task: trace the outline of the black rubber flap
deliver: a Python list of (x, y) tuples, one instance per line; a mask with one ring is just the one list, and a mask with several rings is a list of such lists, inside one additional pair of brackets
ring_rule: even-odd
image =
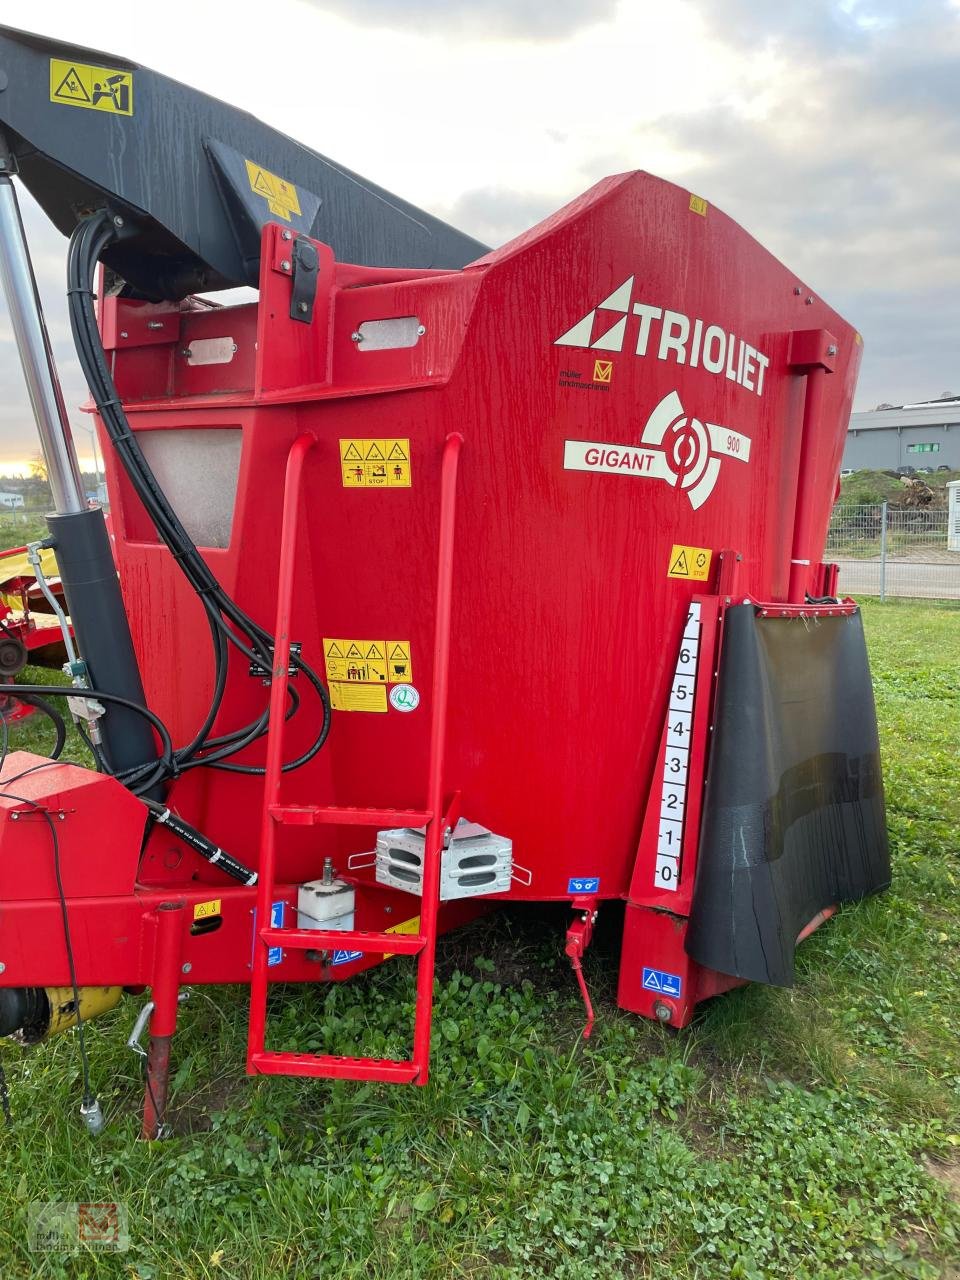
[(809, 619), (761, 618), (750, 604), (726, 610), (714, 732), (702, 824), (699, 859), (685, 947), (694, 960), (718, 972), (775, 985), (792, 985), (796, 937), (818, 912), (831, 905), (857, 900), (890, 884), (890, 870), (876, 715), (860, 614)]

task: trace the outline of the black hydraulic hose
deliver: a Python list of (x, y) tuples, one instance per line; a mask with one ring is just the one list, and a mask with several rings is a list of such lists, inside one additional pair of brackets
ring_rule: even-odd
[[(90, 349), (96, 369), (88, 371), (88, 379), (109, 430), (112, 424), (108, 420), (111, 410), (121, 419), (123, 430), (110, 433), (122, 456), (129, 473), (131, 466), (136, 474), (130, 477), (156, 519), (158, 528), (207, 607), (212, 620), (216, 612), (209, 607), (210, 597), (242, 627), (257, 646), (259, 659), (272, 660), (271, 637), (243, 613), (223, 591), (168, 504), (122, 414), (97, 335), (91, 306), (83, 307), (85, 294), (90, 303), (90, 290), (83, 289), (81, 273), (74, 271), (75, 259), (81, 255), (71, 253), (70, 287), (71, 319), (79, 322), (74, 326), (78, 349), (83, 353)], [(324, 712), (321, 730), (311, 747), (298, 758), (285, 764), (284, 771), (300, 767), (320, 749), (329, 731), (330, 709), (327, 691), (311, 668), (299, 659), (295, 660), (319, 695)], [(113, 229), (102, 214), (93, 252), (96, 258), (113, 236)], [(255, 656), (217, 616), (225, 636), (250, 658)], [(178, 755), (182, 767), (190, 767), (192, 753), (202, 749), (195, 738), (190, 747)], [(246, 773), (263, 774), (262, 766), (223, 765), (219, 766)], [(246, 745), (253, 739), (247, 730), (239, 730), (235, 740)], [(92, 237), (95, 219), (82, 225), (81, 232)], [(221, 698), (223, 678), (218, 671), (217, 692)], [(208, 720), (211, 724), (217, 704), (216, 696)], [(96, 395), (96, 382), (104, 397)], [(205, 757), (195, 760), (197, 765), (205, 763)], [(222, 658), (218, 647), (218, 665)]]
[(50, 720), (54, 727), (56, 736), (54, 747), (49, 753), (49, 758), (55, 760), (59, 758), (64, 748), (66, 741), (66, 725), (64, 719), (52, 704), (36, 694), (20, 693), (14, 691), (14, 686), (0, 685), (0, 696), (7, 693), (18, 701), (32, 706), (39, 710)]
[[(226, 678), (226, 643), (234, 645), (246, 657), (268, 667), (272, 664), (272, 636), (255, 622), (224, 592), (163, 494), (122, 411), (97, 330), (92, 291), (93, 273), (102, 250), (117, 236), (113, 221), (104, 210), (81, 223), (72, 237), (68, 265), (68, 297), (71, 321), (79, 357), (94, 399), (112, 443), (135, 490), (148, 511), (158, 531), (205, 606), (214, 636), (216, 682), (210, 709), (190, 745), (176, 752), (179, 770), (203, 765), (262, 775), (263, 767), (226, 764), (221, 755), (234, 753), (258, 738), (269, 722), (263, 716), (249, 726), (213, 740), (206, 738), (221, 705)], [(312, 758), (325, 742), (331, 723), (329, 696), (318, 676), (298, 655), (290, 660), (306, 677), (318, 694), (323, 712), (320, 730), (306, 752), (283, 765), (284, 772), (297, 768)], [(205, 748), (222, 746), (233, 750), (201, 755)], [(251, 642), (245, 645), (227, 619)]]
[(173, 756), (172, 740), (169, 732), (162, 720), (146, 707), (118, 695), (98, 690), (70, 685), (53, 685), (13, 684), (2, 686), (2, 691), (14, 697), (18, 697), (22, 695), (90, 698), (116, 704), (136, 712), (147, 720), (157, 733), (161, 741), (161, 754), (159, 758), (171, 770), (171, 777), (176, 771)]
[(246, 867), (182, 819), (172, 813), (168, 808), (149, 799), (143, 799), (145, 804), (157, 822), (167, 827), (211, 864), (217, 866), (234, 879), (247, 886), (256, 885), (258, 877), (257, 873)]

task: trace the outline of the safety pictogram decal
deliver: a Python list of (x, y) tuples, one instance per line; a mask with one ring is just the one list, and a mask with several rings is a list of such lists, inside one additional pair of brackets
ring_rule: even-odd
[(411, 488), (410, 439), (388, 438), (383, 439), (343, 439), (339, 440), (342, 483), (346, 488)]
[(50, 100), (56, 104), (73, 106), (126, 116), (133, 115), (133, 72), (50, 58)]
[(245, 160), (248, 179), (252, 191), (266, 200), (269, 212), (286, 221), (291, 221), (291, 214), (302, 215), (296, 187), (277, 175), (249, 160)]
[(332, 707), (336, 710), (387, 712), (387, 686), (408, 686), (412, 678), (411, 646), (409, 640), (395, 640), (324, 638), (323, 643), (326, 674), (330, 689)]
[(671, 548), (667, 577), (700, 581), (706, 581), (709, 575), (712, 558), (712, 550), (705, 548), (675, 544)]

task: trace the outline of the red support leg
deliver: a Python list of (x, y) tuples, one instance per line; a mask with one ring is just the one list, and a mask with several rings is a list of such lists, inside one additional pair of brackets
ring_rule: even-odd
[(171, 1042), (176, 1029), (183, 930), (186, 914), (183, 902), (167, 902), (158, 906), (156, 916), (157, 924), (151, 997), (154, 1005), (150, 1020), (150, 1034), (147, 1054), (142, 1136), (149, 1141), (161, 1137), (168, 1097)]

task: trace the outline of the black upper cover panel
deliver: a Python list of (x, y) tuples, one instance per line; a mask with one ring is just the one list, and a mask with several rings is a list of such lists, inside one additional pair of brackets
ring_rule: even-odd
[(686, 948), (695, 961), (721, 973), (777, 985), (793, 984), (796, 935), (825, 907), (862, 898), (889, 885), (890, 871), (876, 714), (860, 614), (812, 619), (762, 618), (751, 604), (729, 608), (725, 615), (713, 743), (709, 765), (699, 857)]
[(198, 289), (257, 283), (259, 228), (268, 221), (281, 221), (330, 245), (339, 260), (356, 264), (408, 268), (460, 268), (488, 251), (482, 244), (343, 167), (301, 145), (248, 114), (128, 60), (0, 27), (0, 125), (24, 182), (60, 231), (69, 235), (82, 212), (105, 205), (125, 217), (132, 234), (105, 253), (106, 263), (145, 296), (179, 297)]

